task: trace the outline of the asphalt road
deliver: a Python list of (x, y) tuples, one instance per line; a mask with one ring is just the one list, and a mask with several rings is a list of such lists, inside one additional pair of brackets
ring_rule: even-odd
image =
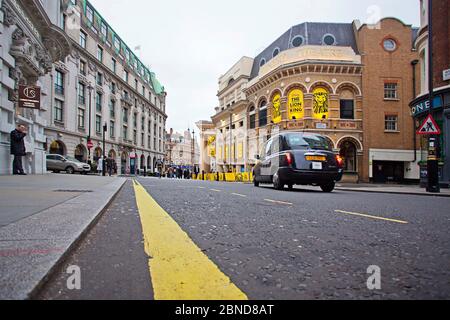
[[(144, 178), (138, 180), (144, 188), (201, 250), (248, 298), (253, 300), (350, 299), (450, 299), (450, 199), (446, 198), (337, 191), (330, 194), (323, 193), (317, 188), (299, 188), (292, 191), (277, 191), (270, 187), (255, 188), (247, 184), (172, 180)], [(143, 231), (136, 203), (133, 185), (130, 180), (96, 226), (39, 295), (38, 299), (153, 299), (156, 279), (152, 279), (148, 264), (149, 257), (144, 247)], [(66, 284), (68, 275), (65, 271), (72, 264), (81, 268), (81, 290), (68, 290)], [(369, 266), (378, 266), (381, 271), (381, 290), (368, 290), (367, 283)]]

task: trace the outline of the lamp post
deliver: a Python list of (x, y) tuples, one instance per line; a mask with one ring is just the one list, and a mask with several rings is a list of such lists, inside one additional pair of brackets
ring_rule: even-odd
[(91, 131), (92, 111), (92, 92), (93, 88), (91, 84), (89, 83), (88, 87), (89, 93), (88, 116), (89, 121), (88, 128), (88, 135), (87, 139), (88, 151), (88, 164), (91, 165), (91, 148), (88, 147), (91, 146), (92, 146), (91, 137)]
[(105, 123), (103, 127), (103, 153), (102, 170), (102, 175), (105, 176), (106, 176), (105, 168), (106, 166), (106, 160), (105, 147), (106, 143), (105, 143), (107, 128), (107, 123)]
[[(439, 143), (438, 136), (434, 135), (429, 135), (428, 146), (427, 173), (428, 177), (427, 192), (432, 193), (440, 193), (439, 176), (438, 155), (436, 151), (438, 150), (437, 145)], [(434, 92), (433, 53), (433, 12), (432, 0), (428, 0), (429, 5), (428, 10), (428, 49), (429, 55), (428, 60), (429, 68), (429, 107), (428, 114), (432, 117), (433, 104), (434, 96)]]

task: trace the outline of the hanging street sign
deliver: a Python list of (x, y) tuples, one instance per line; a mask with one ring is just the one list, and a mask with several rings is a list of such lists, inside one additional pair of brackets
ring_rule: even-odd
[(424, 122), (417, 132), (417, 134), (422, 135), (439, 135), (441, 134), (441, 130), (432, 116), (433, 115), (429, 115), (425, 120)]
[(40, 87), (33, 86), (19, 85), (19, 91), (18, 89), (19, 99), (18, 101), (20, 109), (21, 108), (40, 109), (41, 90)]

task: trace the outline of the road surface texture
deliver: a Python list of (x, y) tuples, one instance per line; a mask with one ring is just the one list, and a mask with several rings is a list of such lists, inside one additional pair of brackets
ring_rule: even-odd
[[(181, 298), (170, 290), (184, 290), (190, 299), (188, 287), (193, 275), (187, 276), (187, 283), (183, 282), (183, 272), (192, 273), (190, 265), (195, 262), (200, 270), (215, 269), (207, 277), (208, 283), (229, 278), (232, 297), (262, 300), (341, 299), (450, 299), (450, 199), (446, 198), (339, 191), (328, 194), (312, 187), (298, 188), (292, 191), (276, 191), (271, 186), (256, 188), (248, 184), (140, 178), (137, 183), (129, 181), (97, 225), (36, 298), (41, 299), (136, 299)], [(67, 290), (67, 266), (76, 265), (81, 269), (81, 290)], [(381, 290), (368, 290), (367, 281), (371, 275), (367, 271), (370, 266), (378, 266), (381, 272)], [(181, 282), (181, 287), (169, 287), (168, 282)], [(172, 271), (171, 263), (180, 266)], [(173, 234), (173, 240), (163, 232)]]

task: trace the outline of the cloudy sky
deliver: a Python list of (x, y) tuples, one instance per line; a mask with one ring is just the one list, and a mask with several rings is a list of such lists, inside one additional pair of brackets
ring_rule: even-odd
[(409, 24), (419, 27), (419, 0), (322, 0), (318, 1), (302, 0), (228, 0), (224, 1), (212, 0), (89, 0), (128, 45), (131, 49), (141, 45), (141, 51), (136, 52), (145, 64), (149, 65), (168, 92), (167, 105), (168, 120), (167, 127), (180, 131), (193, 127), (198, 120), (209, 120), (218, 104), (217, 96), (218, 78), (243, 56), (254, 57), (278, 37), (292, 26), (304, 22), (340, 22), (351, 23), (355, 18), (363, 22), (372, 22), (380, 17), (394, 16)]

